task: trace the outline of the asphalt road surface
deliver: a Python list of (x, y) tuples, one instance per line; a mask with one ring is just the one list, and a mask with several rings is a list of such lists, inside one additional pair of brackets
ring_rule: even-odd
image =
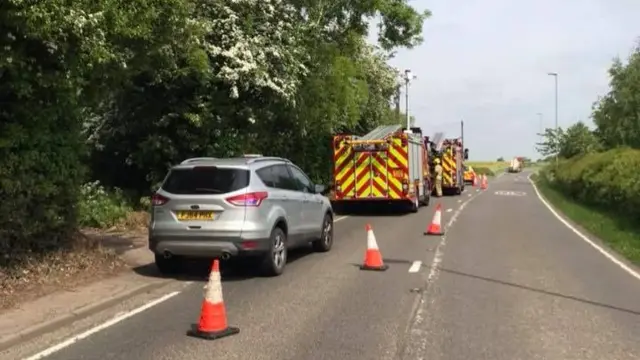
[[(48, 356), (52, 360), (106, 359), (169, 360), (225, 360), (229, 359), (254, 360), (366, 360), (370, 359), (489, 360), (615, 360), (640, 359), (640, 282), (597, 251), (560, 222), (538, 199), (533, 188), (523, 174), (504, 174), (483, 193), (470, 188), (461, 196), (438, 199), (418, 213), (400, 216), (379, 214), (351, 216), (336, 223), (335, 242), (332, 252), (300, 254), (294, 257), (281, 277), (267, 278), (231, 276), (224, 279), (223, 288), (229, 323), (242, 329), (239, 335), (215, 341), (206, 341), (185, 336), (186, 330), (198, 319), (203, 293), (204, 280), (199, 278), (177, 296)], [(385, 272), (367, 272), (357, 269), (363, 260), (366, 243), (365, 226), (371, 224), (389, 269)], [(443, 224), (450, 224), (444, 237), (426, 237), (422, 234), (430, 220), (438, 200), (443, 206)], [(423, 264), (417, 272), (409, 272), (416, 260)]]

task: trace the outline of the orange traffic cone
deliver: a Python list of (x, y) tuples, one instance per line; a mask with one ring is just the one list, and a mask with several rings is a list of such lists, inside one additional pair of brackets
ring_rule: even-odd
[(228, 327), (225, 307), (223, 299), (220, 273), (219, 268), (219, 259), (214, 259), (208, 283), (205, 288), (204, 300), (202, 304), (201, 314), (198, 325), (193, 325), (193, 328), (186, 335), (211, 340), (237, 334), (241, 331), (236, 327)]
[(435, 211), (432, 221), (424, 233), (424, 235), (436, 235), (440, 236), (445, 234), (442, 230), (441, 223), (441, 218), (442, 214), (441, 204), (438, 204)]
[(473, 187), (477, 187), (478, 185), (478, 179), (477, 181), (478, 176), (476, 176), (478, 175), (474, 176), (473, 181), (472, 187), (473, 185)]
[(482, 191), (483, 190), (486, 190), (488, 188), (488, 184), (487, 177), (486, 175), (483, 175), (481, 186)]
[(378, 247), (376, 239), (371, 227), (368, 223), (366, 226), (367, 236), (367, 248), (364, 261), (364, 264), (360, 266), (360, 270), (365, 270), (384, 271), (388, 269), (388, 266), (384, 264), (381, 253)]

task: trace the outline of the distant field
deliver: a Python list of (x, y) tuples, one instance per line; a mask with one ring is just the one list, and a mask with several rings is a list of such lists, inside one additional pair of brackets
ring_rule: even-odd
[(466, 164), (475, 168), (487, 168), (494, 172), (498, 170), (504, 169), (508, 167), (509, 166), (509, 162), (504, 162), (488, 161), (490, 162), (482, 161), (467, 161)]

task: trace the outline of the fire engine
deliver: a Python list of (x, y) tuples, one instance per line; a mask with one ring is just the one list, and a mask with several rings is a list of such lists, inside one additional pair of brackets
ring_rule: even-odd
[(442, 182), (442, 186), (443, 192), (459, 195), (465, 190), (464, 175), (464, 162), (468, 157), (468, 149), (463, 149), (463, 137), (457, 138), (444, 139), (442, 133), (436, 133), (431, 141), (430, 137), (425, 137), (425, 144), (429, 144), (430, 151), (431, 167), (434, 168), (433, 160), (439, 159), (443, 169)]
[(404, 128), (400, 125), (384, 125), (376, 128), (364, 136), (344, 135), (337, 135), (333, 137), (334, 171), (333, 193), (331, 199), (335, 206), (373, 201), (405, 203), (409, 206), (412, 212), (417, 212), (420, 206), (429, 204), (432, 187), (428, 153), (423, 141), (422, 130), (418, 127)]

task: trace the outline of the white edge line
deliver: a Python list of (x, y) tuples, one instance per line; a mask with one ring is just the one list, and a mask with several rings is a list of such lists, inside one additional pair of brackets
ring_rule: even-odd
[(349, 217), (350, 216), (341, 216), (343, 217), (339, 217), (335, 219), (334, 218), (334, 223), (337, 222), (338, 222), (345, 219)]
[(417, 273), (420, 269), (422, 265), (422, 261), (413, 261), (412, 265), (411, 266), (408, 271), (410, 273)]
[(110, 320), (86, 331), (80, 334), (70, 338), (65, 341), (53, 346), (27, 358), (22, 360), (38, 360), (51, 355), (77, 342), (116, 324), (142, 312), (167, 300), (179, 294), (179, 290), (174, 292), (170, 293), (128, 312), (118, 315)]
[(636, 279), (640, 280), (640, 274), (600, 246), (594, 242), (578, 230), (562, 217), (543, 197), (532, 179), (531, 180), (531, 173), (527, 178), (532, 185), (538, 198), (557, 219), (580, 238), (602, 254), (612, 262), (621, 268)]

